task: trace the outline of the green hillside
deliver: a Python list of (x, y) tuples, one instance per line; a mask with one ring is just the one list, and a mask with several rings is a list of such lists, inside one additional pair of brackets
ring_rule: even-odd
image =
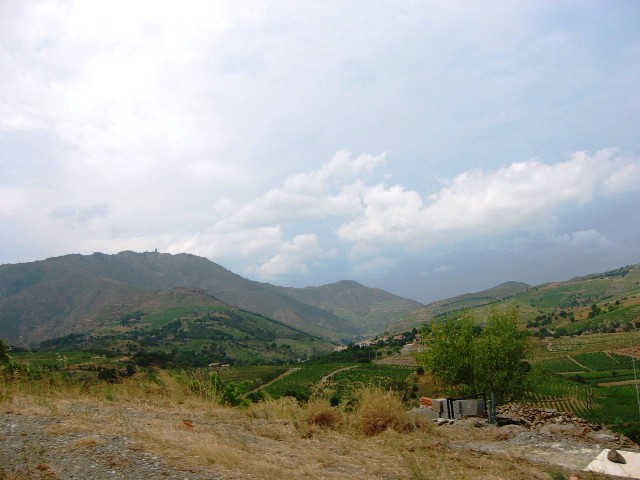
[(162, 364), (169, 363), (186, 366), (206, 366), (212, 363), (278, 363), (296, 361), (329, 351), (333, 346), (322, 340), (260, 315), (227, 305), (197, 289), (178, 288), (166, 292), (146, 293), (122, 299), (121, 303), (109, 305), (95, 315), (96, 329), (83, 333), (76, 333), (44, 341), (40, 344), (41, 350), (68, 351), (94, 351), (110, 356), (128, 356), (140, 364)]
[(413, 311), (387, 327), (387, 331), (392, 332), (398, 332), (408, 330), (421, 325), (438, 316), (450, 314), (457, 311), (484, 306), (510, 300), (517, 294), (533, 287), (524, 283), (518, 282), (506, 282), (493, 288), (478, 292), (465, 294), (435, 302)]
[(466, 309), (476, 309), (481, 319), (484, 311), (492, 305), (511, 302), (519, 307), (519, 317), (523, 327), (528, 329), (532, 334), (544, 336), (603, 332), (608, 333), (635, 328), (635, 322), (639, 320), (640, 298), (640, 265), (630, 265), (610, 271), (576, 278), (566, 281), (533, 286), (522, 283), (508, 282), (491, 289), (480, 292), (467, 294), (435, 302), (408, 314), (405, 318), (391, 325), (388, 330), (394, 332), (417, 327), (435, 318), (453, 314)]

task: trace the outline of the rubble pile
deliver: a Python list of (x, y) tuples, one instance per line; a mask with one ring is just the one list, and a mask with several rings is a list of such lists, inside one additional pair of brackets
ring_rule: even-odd
[(497, 408), (497, 421), (498, 425), (519, 424), (528, 427), (541, 427), (548, 424), (565, 425), (573, 425), (581, 427), (587, 427), (591, 430), (596, 431), (601, 430), (602, 426), (597, 424), (593, 424), (569, 412), (563, 412), (553, 409), (535, 407), (516, 403), (511, 403)]
[(553, 409), (533, 407), (526, 405), (511, 403), (498, 408), (496, 422), (498, 426), (511, 425), (520, 425), (536, 431), (540, 434), (545, 435), (582, 438), (589, 441), (611, 447), (616, 446), (621, 446), (628, 449), (638, 450), (638, 445), (625, 436), (608, 430), (599, 424), (591, 423), (569, 412), (563, 412)]

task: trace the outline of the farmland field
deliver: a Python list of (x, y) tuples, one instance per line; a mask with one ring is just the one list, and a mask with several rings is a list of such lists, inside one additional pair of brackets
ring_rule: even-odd
[(286, 372), (289, 368), (288, 366), (268, 365), (254, 365), (252, 366), (238, 366), (231, 368), (223, 368), (219, 370), (220, 377), (226, 382), (238, 382), (249, 381), (253, 382), (255, 386), (263, 385), (271, 381)]
[(300, 364), (301, 368), (293, 373), (270, 385), (265, 388), (265, 392), (275, 398), (286, 396), (291, 396), (303, 398), (310, 398), (313, 387), (322, 379), (330, 373), (349, 366), (349, 364)]
[(573, 358), (579, 363), (585, 366), (587, 369), (595, 371), (600, 371), (622, 369), (632, 369), (633, 367), (631, 357), (619, 355), (614, 353), (600, 352), (595, 352), (591, 353), (574, 355)]
[(618, 333), (579, 335), (581, 336), (540, 339), (531, 339), (529, 357), (534, 361), (538, 361), (548, 359), (555, 359), (562, 355), (609, 351), (614, 352), (628, 351), (633, 345), (640, 353), (640, 331), (631, 331)]
[[(547, 371), (549, 376), (529, 392), (529, 402), (536, 405), (574, 413), (590, 421), (611, 425), (635, 423), (640, 422), (640, 417), (632, 358), (628, 356), (604, 351), (598, 351), (587, 353), (577, 353), (573, 355), (564, 355), (539, 361), (538, 365)], [(618, 381), (631, 381), (629, 385), (619, 385), (601, 386), (601, 384)]]
[(540, 366), (549, 371), (555, 373), (580, 372), (586, 372), (588, 369), (583, 365), (578, 364), (568, 356), (562, 356), (553, 359), (549, 359), (538, 362)]
[(264, 391), (274, 398), (285, 396), (293, 396), (300, 399), (308, 398), (314, 393), (320, 393), (324, 396), (339, 399), (351, 395), (354, 390), (362, 386), (370, 386), (402, 390), (406, 389), (406, 379), (414, 369), (399, 366), (364, 363), (354, 364), (298, 364), (298, 370), (267, 386)]

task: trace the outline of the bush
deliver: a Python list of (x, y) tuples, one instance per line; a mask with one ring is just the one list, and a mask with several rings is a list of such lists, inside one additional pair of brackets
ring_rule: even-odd
[(302, 417), (305, 422), (311, 427), (330, 428), (334, 428), (342, 424), (343, 418), (342, 411), (338, 408), (330, 405), (329, 401), (322, 399), (310, 401), (306, 406)]
[(369, 436), (376, 435), (390, 428), (398, 432), (406, 432), (410, 430), (411, 424), (408, 416), (404, 409), (401, 398), (394, 392), (383, 391), (378, 389), (363, 389), (358, 392), (358, 401), (356, 410), (353, 415), (353, 423), (356, 430), (360, 433)]

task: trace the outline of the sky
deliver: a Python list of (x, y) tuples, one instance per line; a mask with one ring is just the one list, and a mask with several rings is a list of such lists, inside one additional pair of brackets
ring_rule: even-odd
[(0, 263), (23, 263), (71, 253), (116, 253), (123, 250), (187, 253), (203, 256), (249, 279), (299, 288), (350, 279), (425, 303), (514, 281), (536, 285), (640, 262), (640, 3), (634, 0), (572, 1), (242, 1), (46, 1), (0, 0)]

